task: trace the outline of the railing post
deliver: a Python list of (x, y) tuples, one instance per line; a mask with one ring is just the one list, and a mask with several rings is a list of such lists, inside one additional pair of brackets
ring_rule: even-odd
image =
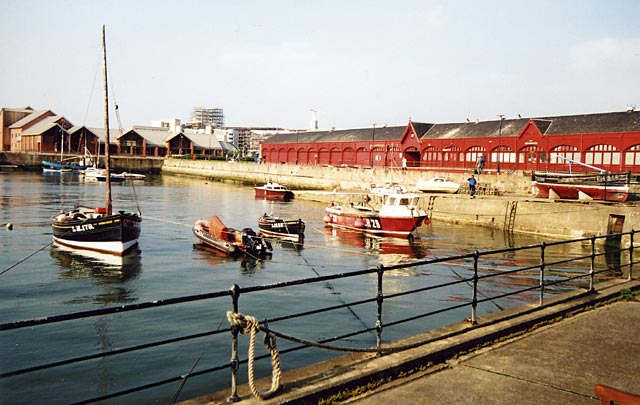
[[(231, 371), (231, 394), (227, 401), (232, 402), (238, 402), (240, 399), (237, 394), (237, 373), (239, 368), (238, 349), (238, 339), (239, 327), (232, 324), (231, 328), (232, 340), (231, 357), (230, 361)], [(230, 289), (230, 293), (232, 300), (233, 314), (238, 313), (239, 286), (235, 284)]]
[(590, 275), (589, 291), (593, 291), (594, 287), (595, 271), (595, 242), (596, 238), (593, 234), (590, 239), (591, 239), (591, 254)]
[(539, 302), (539, 306), (542, 306), (544, 302), (544, 295), (545, 281), (544, 274), (546, 265), (545, 260), (545, 256), (546, 242), (543, 241), (540, 246), (541, 250), (539, 281), (540, 289)]
[(472, 302), (472, 307), (471, 322), (474, 326), (477, 322), (477, 300), (478, 278), (478, 265), (479, 251), (476, 250), (474, 253), (474, 263), (473, 267), (474, 267), (473, 283)]
[(630, 282), (633, 278), (632, 274), (633, 272), (633, 261), (634, 241), (634, 233), (636, 232), (633, 228), (630, 233), (630, 238), (629, 259), (629, 274), (628, 279)]
[(384, 267), (381, 263), (377, 267), (378, 284), (377, 299), (377, 316), (376, 325), (377, 341), (376, 345), (377, 351), (377, 357), (381, 356), (381, 336), (383, 327), (382, 322), (382, 306), (384, 298), (383, 293), (383, 281)]

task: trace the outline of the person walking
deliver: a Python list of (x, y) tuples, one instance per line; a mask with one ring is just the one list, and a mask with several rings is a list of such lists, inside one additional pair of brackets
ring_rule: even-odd
[(477, 180), (476, 181), (475, 176), (472, 174), (470, 178), (468, 178), (468, 181), (470, 193), (470, 198), (475, 199)]

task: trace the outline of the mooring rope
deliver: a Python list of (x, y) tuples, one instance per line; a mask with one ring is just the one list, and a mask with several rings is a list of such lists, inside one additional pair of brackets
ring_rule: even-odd
[(260, 328), (259, 323), (255, 317), (227, 311), (227, 317), (231, 325), (239, 328), (242, 334), (251, 333), (249, 349), (248, 368), (248, 373), (249, 383), (251, 391), (256, 398), (263, 399), (267, 399), (274, 395), (280, 388), (281, 369), (276, 339), (274, 335), (266, 331), (264, 341), (265, 347), (271, 352), (272, 368), (272, 382), (270, 390), (264, 393), (259, 392), (255, 384), (254, 375), (255, 340)]
[(0, 270), (0, 275), (2, 275), (6, 273), (10, 270), (22, 263), (44, 249), (53, 244), (53, 241), (51, 241), (30, 254), (7, 268), (1, 271)]

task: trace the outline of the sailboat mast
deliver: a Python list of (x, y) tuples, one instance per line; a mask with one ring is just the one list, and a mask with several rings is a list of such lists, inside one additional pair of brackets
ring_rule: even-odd
[(104, 119), (105, 141), (105, 156), (106, 164), (105, 162), (106, 171), (105, 169), (106, 183), (106, 205), (107, 215), (112, 215), (112, 200), (111, 193), (110, 170), (110, 152), (109, 148), (110, 144), (109, 131), (109, 112), (108, 93), (107, 70), (106, 45), (105, 24), (102, 27), (102, 39), (103, 61), (103, 71), (104, 93)]

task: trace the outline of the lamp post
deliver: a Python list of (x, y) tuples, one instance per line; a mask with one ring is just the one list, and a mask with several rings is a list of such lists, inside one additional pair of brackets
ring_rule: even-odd
[(375, 128), (376, 124), (374, 123), (373, 122), (372, 139), (372, 143), (370, 149), (370, 158), (371, 162), (370, 163), (371, 167), (373, 167), (373, 155), (375, 139)]
[(500, 159), (501, 151), (501, 136), (502, 124), (504, 119), (504, 115), (499, 113), (498, 117), (500, 118), (499, 131), (499, 138), (497, 148), (496, 147), (497, 153), (497, 173), (500, 174), (501, 168), (501, 157)]

